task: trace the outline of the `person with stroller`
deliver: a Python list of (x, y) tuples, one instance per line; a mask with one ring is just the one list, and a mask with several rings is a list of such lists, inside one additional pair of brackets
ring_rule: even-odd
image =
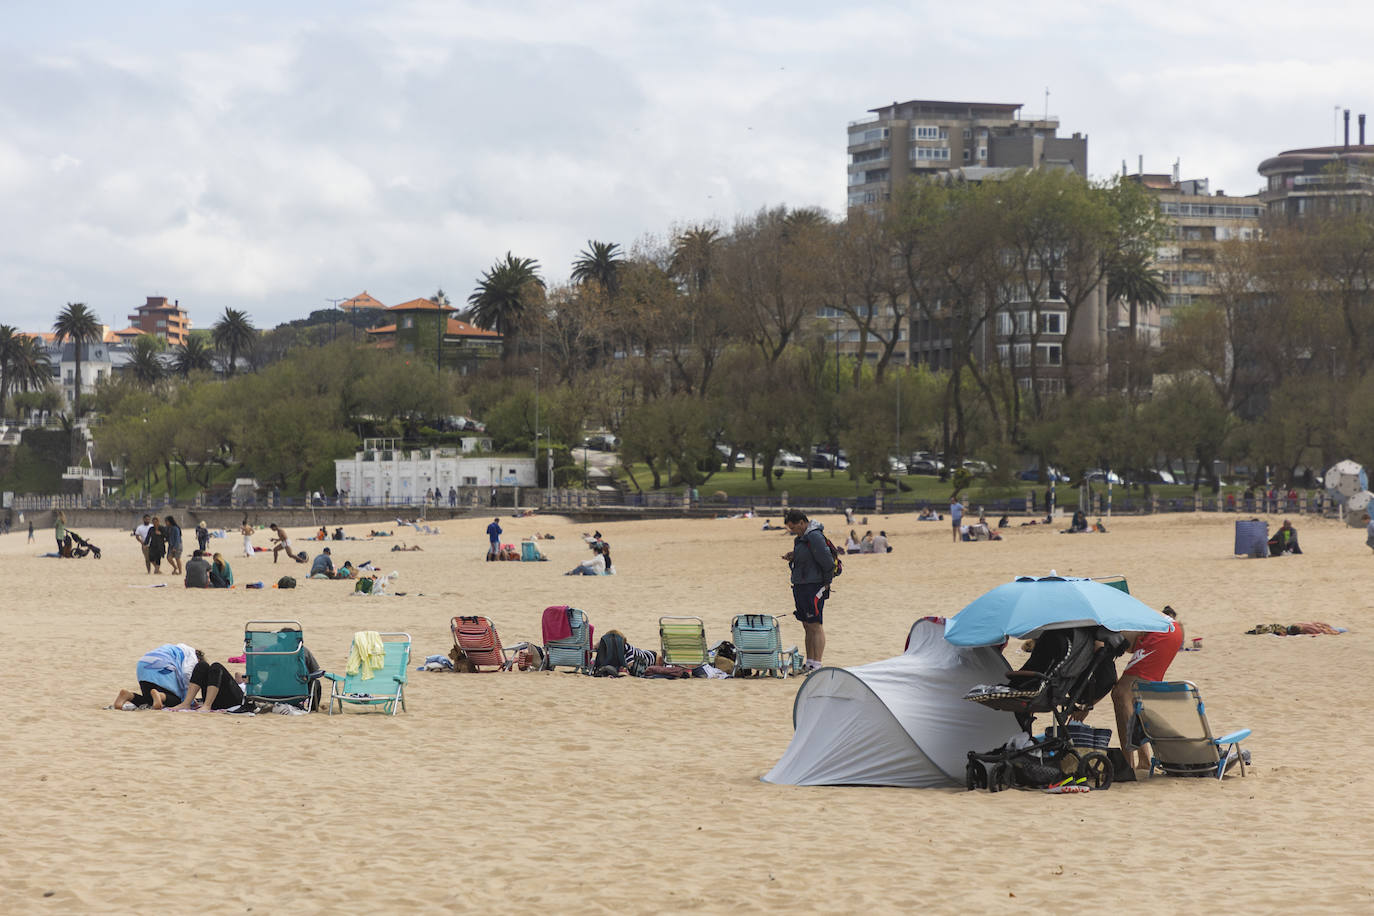
[(1132, 688), (1137, 681), (1163, 681), (1168, 668), (1184, 644), (1184, 628), (1177, 620), (1177, 612), (1167, 604), (1161, 612), (1171, 620), (1169, 632), (1160, 633), (1138, 633), (1130, 635), (1132, 654), (1125, 669), (1117, 680), (1111, 692), (1120, 743), (1128, 760), (1134, 768), (1146, 769), (1150, 768), (1151, 750), (1148, 744), (1142, 744), (1136, 751), (1136, 759), (1132, 761), (1130, 748), (1131, 736), (1129, 731), (1132, 714)]

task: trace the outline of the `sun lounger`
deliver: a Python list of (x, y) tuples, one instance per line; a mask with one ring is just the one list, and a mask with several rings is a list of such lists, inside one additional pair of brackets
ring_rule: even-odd
[[(323, 676), (332, 681), (328, 712), (331, 716), (337, 702), (341, 713), (345, 704), (367, 708), (380, 708), (385, 715), (395, 715), (398, 708), (405, 709), (403, 692), (407, 679), (411, 640), (409, 634), (401, 632), (373, 633), (379, 638), (383, 654), (380, 664), (369, 670), (367, 665), (359, 665), (355, 672), (342, 675), (326, 672)], [(355, 635), (354, 644), (361, 654), (367, 654), (363, 645), (368, 634), (360, 633)]]
[(698, 617), (664, 616), (659, 621), (663, 664), (696, 668), (707, 663), (709, 659), (703, 621)]
[(486, 666), (498, 670), (510, 670), (515, 650), (504, 649), (494, 623), (489, 618), (480, 616), (454, 616), (450, 624), (455, 644), (478, 670)]
[(1136, 745), (1149, 743), (1151, 750), (1151, 775), (1157, 767), (1166, 774), (1180, 776), (1212, 776), (1221, 779), (1230, 768), (1238, 764), (1243, 778), (1250, 754), (1238, 745), (1252, 732), (1247, 728), (1213, 738), (1198, 688), (1190, 681), (1137, 681), (1133, 687), (1133, 714), (1131, 730)]

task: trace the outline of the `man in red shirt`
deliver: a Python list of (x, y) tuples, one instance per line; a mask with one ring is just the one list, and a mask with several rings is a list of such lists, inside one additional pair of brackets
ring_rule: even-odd
[[(1119, 736), (1123, 750), (1129, 742), (1129, 727), (1132, 711), (1132, 688), (1137, 680), (1163, 681), (1168, 667), (1184, 644), (1184, 630), (1173, 608), (1166, 605), (1162, 612), (1171, 619), (1170, 631), (1162, 633), (1137, 633), (1132, 643), (1132, 655), (1112, 691), (1112, 696)], [(1149, 768), (1151, 753), (1147, 743), (1139, 747), (1133, 766), (1137, 768)]]

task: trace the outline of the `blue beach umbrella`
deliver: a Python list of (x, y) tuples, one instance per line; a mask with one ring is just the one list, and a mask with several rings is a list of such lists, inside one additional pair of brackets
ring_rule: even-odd
[(951, 644), (970, 647), (995, 645), (1007, 638), (1026, 638), (1038, 636), (1043, 630), (1100, 625), (1114, 631), (1168, 632), (1171, 623), (1168, 618), (1121, 590), (1089, 579), (1050, 576), (1042, 578), (1022, 577), (996, 588), (973, 601), (946, 622), (945, 637)]

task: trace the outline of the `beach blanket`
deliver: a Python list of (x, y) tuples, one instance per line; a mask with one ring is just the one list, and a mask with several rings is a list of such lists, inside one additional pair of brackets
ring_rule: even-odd
[(385, 648), (378, 631), (357, 631), (354, 636), (347, 663), (347, 674), (360, 676), (362, 680), (374, 679), (374, 669), (383, 667), (385, 663)]

